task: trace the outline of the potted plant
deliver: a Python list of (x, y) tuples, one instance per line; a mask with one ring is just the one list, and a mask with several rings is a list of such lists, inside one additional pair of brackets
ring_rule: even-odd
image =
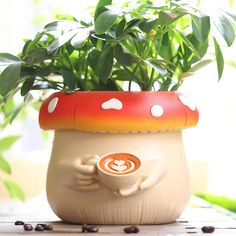
[[(94, 21), (89, 24), (69, 16), (49, 24), (32, 40), (26, 40), (24, 48), (18, 57), (5, 53), (0, 54), (0, 63), (6, 66), (0, 77), (0, 93), (5, 101), (19, 91), (28, 102), (32, 90), (58, 90), (43, 102), (40, 110), (39, 119), (40, 126), (46, 130), (55, 130), (52, 153), (48, 169), (47, 188), (48, 201), (56, 214), (64, 221), (75, 223), (118, 224), (156, 224), (173, 222), (182, 212), (190, 197), (189, 181), (180, 129), (196, 125), (198, 118), (197, 108), (186, 96), (176, 91), (186, 76), (209, 62), (203, 59), (209, 48), (209, 43), (212, 39), (210, 32), (211, 21), (209, 16), (190, 6), (176, 1), (169, 1), (162, 5), (158, 5), (147, 0), (140, 1), (136, 4), (127, 3), (121, 10), (113, 7), (111, 0), (99, 0), (94, 15)], [(222, 12), (220, 22), (217, 27), (229, 46), (234, 42), (234, 36), (230, 14)], [(218, 41), (213, 37), (219, 79), (222, 74), (224, 62)], [(138, 92), (131, 91), (134, 83), (142, 90)], [(122, 86), (128, 84), (127, 92)], [(229, 27), (226, 33), (224, 26)]]

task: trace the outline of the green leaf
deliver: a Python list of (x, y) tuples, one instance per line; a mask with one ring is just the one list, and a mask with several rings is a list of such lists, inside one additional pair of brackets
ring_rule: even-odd
[(173, 29), (173, 31), (175, 34), (177, 41), (184, 43), (195, 55), (199, 60), (201, 57), (196, 49), (186, 36), (185, 36), (180, 32), (176, 29)]
[(163, 67), (153, 62), (152, 62), (145, 60), (144, 61), (145, 63), (152, 68), (162, 76), (166, 76), (167, 74), (167, 70)]
[(101, 55), (100, 62), (100, 67), (99, 76), (104, 83), (106, 83), (109, 77), (112, 70), (113, 64), (113, 47), (109, 46), (106, 46)]
[(181, 84), (179, 83), (180, 84), (176, 84), (172, 87), (171, 87), (170, 91), (177, 91)]
[(40, 33), (38, 33), (34, 39), (28, 43), (26, 41), (27, 46), (26, 44), (24, 50), (25, 51), (25, 55), (28, 55), (29, 52), (33, 50), (36, 46), (37, 44), (43, 36), (44, 34), (44, 32)]
[(233, 58), (231, 59), (227, 59), (227, 61), (225, 61), (225, 63), (235, 68), (236, 68), (236, 62)]
[(27, 49), (32, 41), (33, 40), (27, 39), (29, 40), (26, 40), (22, 50), (22, 57), (23, 59), (26, 55), (27, 57)]
[[(189, 36), (188, 34), (188, 38), (189, 40), (197, 51), (201, 58), (205, 55), (209, 46), (209, 44), (208, 40), (205, 40), (205, 42), (201, 43), (198, 41), (194, 34), (190, 34)], [(195, 62), (199, 61), (199, 57), (198, 59), (196, 56), (192, 58), (191, 62), (195, 63), (193, 62), (197, 61)]]
[(140, 24), (139, 23), (139, 28), (144, 32), (148, 34), (154, 27), (155, 25), (158, 21), (158, 19), (152, 19), (150, 20), (146, 20)]
[(77, 79), (71, 71), (63, 69), (60, 70), (60, 71), (63, 78), (65, 84), (70, 90), (74, 91), (77, 86), (78, 81)]
[(35, 81), (35, 77), (28, 77), (24, 82), (21, 88), (21, 96), (24, 96), (31, 90), (33, 86)]
[(175, 38), (173, 38), (173, 34), (172, 32), (168, 32), (163, 35), (160, 51), (160, 56), (166, 60), (170, 61), (173, 57), (177, 55), (179, 45)]
[(47, 51), (50, 53), (51, 53), (57, 49), (62, 46), (70, 40), (79, 32), (77, 28), (76, 30), (71, 30), (67, 32), (66, 32), (58, 38), (53, 41), (48, 47)]
[(169, 25), (173, 23), (177, 20), (183, 16), (187, 14), (187, 12), (176, 13), (169, 11), (161, 11), (159, 14), (159, 19), (160, 25), (164, 26), (165, 25)]
[(131, 54), (127, 53), (124, 52), (122, 47), (118, 44), (115, 47), (115, 57), (119, 64), (122, 65), (128, 66), (132, 64), (133, 62), (133, 56)]
[(204, 199), (209, 202), (213, 204), (218, 205), (224, 208), (229, 210), (230, 211), (236, 212), (236, 199), (231, 198), (221, 195), (216, 195), (208, 193), (198, 193), (200, 194), (195, 194), (199, 197)]
[(21, 66), (21, 70), (20, 77), (22, 78), (29, 77), (33, 75), (36, 75), (37, 71), (33, 66), (29, 67), (30, 66), (25, 66), (23, 63)]
[(19, 80), (20, 75), (20, 71), (21, 67), (20, 63), (16, 63), (18, 64), (12, 64), (5, 69), (0, 76), (0, 95), (4, 97), (5, 96), (6, 96), (11, 89), (15, 88), (18, 78)]
[(209, 60), (204, 60), (197, 63), (192, 67), (191, 68), (189, 71), (190, 72), (195, 72), (206, 66), (213, 61), (211, 60), (207, 59)]
[(15, 108), (11, 114), (11, 116), (9, 121), (10, 125), (16, 117), (17, 117), (20, 112), (24, 107), (26, 105), (22, 104), (21, 105)]
[(55, 21), (48, 24), (44, 27), (44, 30), (47, 31), (62, 31), (66, 30), (66, 31), (82, 26), (78, 23), (80, 22), (68, 20), (58, 20), (60, 21)]
[(209, 59), (208, 60), (204, 60), (197, 63), (193, 66), (191, 68), (189, 71), (190, 72), (195, 72), (202, 68), (206, 66), (213, 61)]
[(35, 48), (31, 50), (25, 58), (24, 60), (29, 64), (34, 64), (39, 63), (45, 60), (50, 59), (50, 55), (48, 55), (47, 49), (43, 48), (35, 47)]
[(7, 99), (9, 100), (4, 101), (4, 105), (3, 103), (1, 107), (1, 112), (5, 117), (12, 112), (12, 111), (16, 105), (15, 102), (15, 100), (11, 99)]
[(141, 19), (137, 18), (139, 19), (133, 19), (127, 23), (127, 25), (125, 29), (125, 32), (127, 32), (133, 27), (139, 23), (140, 23)]
[(99, 75), (99, 67), (100, 65), (96, 62), (100, 61), (101, 53), (99, 50), (95, 49), (91, 51), (88, 56), (88, 61), (89, 65), (92, 69), (96, 75)]
[(113, 71), (112, 76), (115, 80), (124, 81), (129, 81), (131, 80), (131, 76), (130, 75), (127, 71), (121, 69)]
[(228, 15), (229, 16), (236, 22), (236, 15), (226, 11), (222, 10), (221, 10), (223, 13)]
[(218, 76), (218, 80), (220, 80), (222, 76), (224, 67), (224, 58), (219, 45), (216, 39), (214, 38), (215, 54), (217, 64)]
[[(181, 61), (182, 59), (182, 71), (185, 72), (189, 71), (192, 65), (198, 62), (199, 62), (199, 57), (196, 57), (193, 53), (191, 49), (184, 44), (185, 45), (180, 45), (178, 49), (178, 57)], [(193, 33), (191, 33), (185, 37), (189, 40), (196, 50), (201, 58), (203, 58), (206, 53), (209, 46), (208, 45), (208, 40), (205, 40), (205, 42), (203, 44), (199, 42)]]
[(8, 53), (0, 53), (0, 66), (8, 66), (14, 64), (19, 64), (21, 60), (17, 57)]
[(14, 136), (10, 136), (0, 139), (0, 152), (2, 152), (7, 150), (12, 146), (13, 146), (16, 141), (21, 137), (17, 135), (12, 135)]
[(126, 19), (124, 19), (126, 18), (122, 19), (116, 27), (116, 32), (115, 30), (116, 37), (120, 37), (118, 36), (122, 35), (124, 29), (126, 24)]
[(106, 10), (105, 6), (110, 5), (112, 4), (112, 0), (99, 0), (99, 1), (96, 7), (94, 18), (94, 20), (96, 20), (98, 16)]
[(89, 36), (90, 34), (90, 30), (88, 29), (81, 29), (71, 40), (71, 45), (76, 48), (82, 44)]
[(102, 34), (109, 30), (114, 23), (118, 17), (120, 13), (120, 11), (112, 9), (109, 9), (105, 11), (98, 16), (95, 21), (95, 32), (98, 34)]
[(10, 165), (1, 154), (0, 157), (0, 169), (4, 172), (8, 174), (11, 174), (11, 169)]
[(102, 91), (120, 91), (122, 90), (116, 82), (110, 79), (108, 79), (108, 81), (106, 83), (105, 85), (102, 81), (97, 85), (97, 90)]
[(228, 19), (220, 12), (218, 14), (218, 18), (214, 20), (216, 27), (219, 32), (223, 37), (228, 46), (231, 46), (233, 44), (235, 37), (235, 35), (233, 27)]
[(205, 41), (208, 37), (210, 30), (210, 20), (209, 16), (203, 16), (199, 17), (195, 16), (192, 15), (192, 25), (193, 33), (199, 42), (204, 43)]
[(36, 75), (37, 76), (42, 77), (46, 77), (50, 75), (50, 74), (55, 72), (53, 71), (54, 67), (50, 65), (45, 67), (44, 67), (39, 70), (35, 73)]
[(66, 14), (56, 14), (56, 19), (61, 20), (65, 20), (69, 21), (78, 22), (78, 20), (73, 16)]
[(7, 189), (10, 196), (12, 198), (16, 197), (17, 198), (23, 201), (25, 200), (25, 196), (24, 193), (19, 185), (14, 182), (10, 180), (4, 180), (4, 184)]

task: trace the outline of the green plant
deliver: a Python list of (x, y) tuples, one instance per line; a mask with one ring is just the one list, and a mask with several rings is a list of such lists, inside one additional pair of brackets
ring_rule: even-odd
[(236, 199), (233, 199), (226, 196), (221, 195), (221, 196), (208, 193), (200, 193), (195, 195), (199, 196), (198, 197), (202, 198), (207, 201), (213, 204), (219, 205), (220, 206), (233, 212), (236, 212)]
[(97, 90), (123, 90), (122, 85), (124, 81), (128, 82), (130, 91), (132, 82), (137, 83), (141, 90), (155, 90), (154, 84), (158, 84), (158, 90), (177, 90), (186, 75), (211, 62), (203, 58), (211, 48), (210, 43), (214, 44), (214, 54), (216, 59), (219, 78), (223, 75), (224, 59), (218, 42), (210, 30), (214, 23), (228, 46), (232, 45), (235, 39), (234, 26), (235, 16), (227, 12), (220, 11), (217, 19), (213, 22), (211, 18), (187, 4), (179, 1), (168, 1), (163, 5), (158, 5), (153, 1), (146, 0), (132, 1), (125, 3), (122, 9), (117, 9), (112, 6), (112, 0), (99, 0), (94, 13), (94, 22), (86, 23), (70, 16), (63, 16), (57, 21), (50, 23), (44, 27), (43, 31), (37, 34), (33, 40), (26, 40), (23, 50), (17, 57), (7, 53), (0, 53), (0, 66), (3, 70), (0, 76), (0, 93), (3, 102), (12, 97), (19, 90), (22, 96), (27, 96), (31, 90), (53, 89), (63, 91), (68, 93), (86, 90), (90, 91)]
[[(8, 175), (10, 175), (12, 172), (11, 167), (9, 163), (3, 155), (5, 151), (12, 147), (12, 146), (19, 138), (19, 136), (8, 136), (1, 139), (0, 140), (0, 170), (4, 173)], [(14, 197), (18, 198), (23, 201), (25, 198), (24, 194), (20, 186), (15, 182), (11, 180), (7, 179), (3, 177), (0, 177), (0, 181), (2, 181), (10, 196), (10, 197)]]
[[(5, 157), (5, 152), (9, 151), (15, 143), (16, 142), (20, 139), (20, 135), (12, 135), (4, 136), (4, 138), (1, 134), (0, 143), (0, 170), (2, 173), (0, 176), (0, 180), (3, 184), (8, 192), (10, 197), (14, 197), (19, 199), (23, 201), (25, 200), (25, 196), (23, 191), (19, 184), (18, 184), (14, 181), (8, 179), (6, 175), (10, 176), (12, 173), (12, 169), (10, 165), (10, 164)], [(22, 103), (17, 103), (14, 98), (9, 99), (7, 97), (3, 98), (2, 97), (2, 102), (0, 102), (0, 133), (1, 133), (9, 128), (9, 126), (13, 121), (19, 114), (21, 112), (21, 118), (25, 117), (25, 112), (27, 110), (22, 110), (22, 109), (25, 105), (29, 99), (27, 96), (27, 99)]]

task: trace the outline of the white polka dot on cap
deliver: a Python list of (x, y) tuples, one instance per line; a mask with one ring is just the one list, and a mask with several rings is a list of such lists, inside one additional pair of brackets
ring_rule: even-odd
[(151, 112), (152, 116), (157, 117), (161, 117), (163, 115), (164, 111), (163, 107), (159, 105), (153, 105), (151, 108)]
[(55, 97), (49, 102), (48, 107), (48, 112), (51, 113), (54, 111), (58, 103), (59, 98), (57, 97)]
[(102, 106), (101, 104), (102, 109), (107, 110), (109, 109), (120, 110), (123, 108), (123, 105), (121, 101), (115, 98), (112, 98), (108, 100), (103, 103), (102, 102)]

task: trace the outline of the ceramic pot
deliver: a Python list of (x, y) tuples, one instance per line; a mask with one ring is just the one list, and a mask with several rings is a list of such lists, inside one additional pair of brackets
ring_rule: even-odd
[(190, 193), (189, 178), (183, 145), (181, 129), (196, 125), (198, 118), (198, 112), (195, 106), (181, 93), (173, 92), (78, 92), (73, 94), (56, 93), (50, 96), (43, 104), (40, 111), (39, 121), (42, 128), (55, 130), (52, 153), (48, 169), (47, 186), (47, 195), (49, 203), (54, 212), (64, 221), (74, 223), (101, 224), (158, 224), (174, 222), (188, 204)]

